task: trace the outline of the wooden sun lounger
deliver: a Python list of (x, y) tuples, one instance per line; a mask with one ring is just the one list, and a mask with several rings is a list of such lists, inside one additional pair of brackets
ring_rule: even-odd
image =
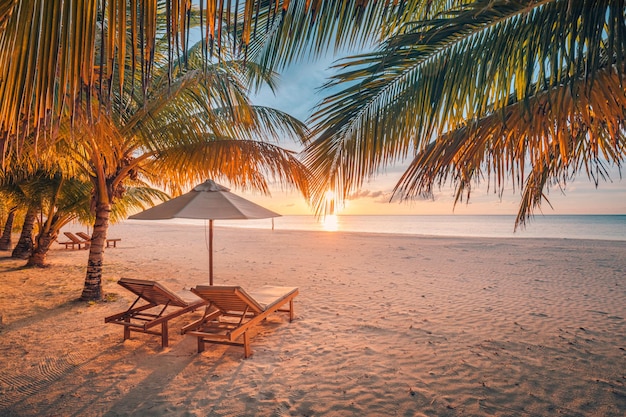
[[(188, 302), (184, 300), (163, 285), (153, 281), (125, 278), (121, 278), (117, 283), (139, 296), (126, 311), (105, 318), (105, 323), (119, 324), (124, 326), (124, 340), (130, 338), (130, 332), (132, 331), (161, 336), (162, 347), (168, 347), (168, 321), (188, 312), (193, 311), (206, 304), (206, 300), (200, 299), (193, 302)], [(135, 306), (142, 298), (147, 304)], [(150, 330), (160, 324), (162, 331)], [(173, 311), (173, 307), (179, 307)]]
[[(106, 241), (106, 246), (107, 248), (111, 246), (116, 247), (117, 242), (121, 241), (121, 238), (107, 238)], [(90, 242), (91, 241), (91, 237), (85, 233), (83, 232), (77, 232), (76, 235), (77, 235), (86, 241)]]
[(70, 232), (64, 232), (64, 235), (70, 240), (66, 242), (57, 242), (60, 244), (65, 245), (65, 248), (68, 249), (70, 245), (74, 250), (77, 245), (78, 249), (80, 249), (83, 245), (82, 249), (86, 249), (90, 247), (90, 243), (88, 239), (86, 240), (82, 240), (77, 237), (77, 236)]
[(71, 246), (71, 249), (75, 249), (76, 244), (75, 243), (71, 241), (67, 241), (63, 242), (57, 241), (60, 245), (65, 245), (65, 249), (69, 249)]
[[(198, 352), (203, 352), (206, 343), (213, 343), (244, 346), (244, 355), (247, 359), (251, 355), (250, 342), (248, 332), (251, 328), (276, 311), (288, 312), (290, 321), (294, 319), (294, 299), (298, 294), (298, 288), (265, 286), (256, 291), (248, 293), (238, 286), (197, 286), (190, 290), (209, 303), (202, 318), (183, 327), (182, 333), (197, 337), (198, 345)], [(286, 304), (290, 305), (288, 309), (281, 308)]]

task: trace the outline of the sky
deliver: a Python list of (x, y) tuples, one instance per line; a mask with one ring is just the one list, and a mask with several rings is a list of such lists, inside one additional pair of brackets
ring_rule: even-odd
[[(433, 199), (421, 199), (408, 202), (389, 202), (394, 186), (401, 176), (407, 165), (399, 164), (389, 167), (363, 186), (343, 207), (338, 207), (337, 214), (350, 215), (449, 215), (505, 214), (510, 215), (517, 214), (520, 200), (519, 190), (509, 189), (505, 191), (501, 198), (488, 189), (486, 184), (473, 189), (469, 203), (463, 202), (454, 206), (454, 190), (450, 187), (437, 190)], [(597, 188), (587, 177), (585, 173), (580, 174), (572, 181), (568, 183), (566, 189), (551, 188), (547, 196), (552, 207), (544, 202), (537, 214), (626, 214), (626, 178), (621, 179), (618, 167), (611, 167), (611, 182), (600, 182)], [(303, 121), (307, 120), (324, 95), (317, 90), (331, 73), (328, 68), (332, 62), (331, 58), (296, 64), (283, 71), (280, 78), (280, 83), (275, 95), (268, 90), (263, 90), (251, 98), (254, 103), (280, 109)], [(283, 215), (301, 215), (316, 214), (297, 191), (284, 191), (277, 187), (272, 189), (270, 197), (234, 189), (232, 191)], [(294, 143), (283, 143), (286, 148), (296, 151), (301, 149)]]

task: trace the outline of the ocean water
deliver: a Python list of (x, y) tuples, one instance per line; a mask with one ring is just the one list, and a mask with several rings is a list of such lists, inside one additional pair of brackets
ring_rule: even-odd
[[(312, 216), (284, 216), (273, 219), (215, 221), (216, 226), (247, 228), (273, 228), (279, 230), (337, 231), (354, 232), (403, 234), (430, 236), (500, 237), (513, 238), (552, 238), (608, 240), (626, 241), (626, 215), (556, 215), (536, 216), (529, 221), (526, 226), (514, 231), (515, 215), (489, 215), (471, 216), (467, 215), (375, 216), (339, 216), (323, 220)], [(183, 219), (176, 219), (180, 223), (188, 222)]]

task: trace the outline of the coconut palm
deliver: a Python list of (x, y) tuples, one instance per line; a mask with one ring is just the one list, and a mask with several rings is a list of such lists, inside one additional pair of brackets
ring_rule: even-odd
[(12, 245), (12, 235), (13, 225), (18, 207), (17, 205), (12, 205), (7, 209), (6, 218), (4, 224), (2, 235), (0, 238), (0, 250), (10, 250)]
[[(42, 189), (43, 198), (41, 207), (42, 219), (38, 226), (38, 230), (34, 240), (34, 245), (26, 266), (33, 266), (42, 267), (46, 266), (46, 256), (52, 244), (56, 240), (61, 229), (72, 221), (78, 221), (83, 224), (93, 224), (94, 220), (91, 208), (91, 202), (93, 194), (93, 187), (91, 182), (74, 178), (63, 178), (60, 172), (54, 176), (39, 182), (38, 187)], [(123, 196), (117, 200), (112, 207), (111, 216), (111, 221), (115, 223), (127, 217), (129, 213), (129, 209), (149, 203), (157, 199), (164, 200), (168, 197), (162, 192), (138, 183), (137, 186), (130, 186)]]
[[(12, 252), (12, 258), (28, 259), (27, 266), (44, 266), (45, 256), (50, 245), (54, 241), (61, 226), (65, 224), (78, 215), (73, 213), (66, 213), (69, 219), (58, 228), (49, 228), (64, 218), (53, 211), (57, 207), (56, 202), (63, 190), (62, 186), (65, 182), (59, 173), (52, 173), (41, 169), (30, 174), (25, 171), (2, 176), (0, 189), (7, 200), (11, 201), (14, 214), (19, 208), (25, 212), (19, 240)], [(7, 226), (7, 234), (11, 231)], [(89, 207), (87, 203), (87, 212)]]
[[(45, 176), (45, 171), (36, 169), (29, 163), (25, 160), (19, 160), (15, 159), (11, 169), (2, 171), (0, 175), (0, 190), (4, 197), (5, 201), (10, 204), (13, 212), (20, 211), (24, 212), (20, 235), (17, 243), (11, 252), (11, 257), (21, 259), (27, 259), (30, 255), (34, 246), (33, 237), (33, 233), (36, 222), (36, 218), (40, 204), (41, 197), (35, 190), (34, 184), (37, 180)], [(7, 233), (11, 233), (10, 228)]]
[[(67, 140), (60, 141), (55, 151), (57, 155), (71, 155), (69, 166), (73, 166), (83, 175), (91, 179), (94, 191), (92, 204), (95, 215), (84, 290), (81, 298), (87, 300), (100, 299), (103, 268), (104, 244), (112, 205), (124, 195), (128, 181), (141, 179), (176, 194), (185, 187), (209, 177), (225, 179), (235, 186), (267, 191), (269, 181), (276, 181), (288, 187), (295, 187), (306, 193), (308, 179), (306, 171), (294, 154), (278, 145), (278, 139), (287, 136), (303, 142), (307, 133), (302, 124), (288, 115), (273, 109), (250, 105), (246, 95), (248, 75), (252, 74), (272, 82), (271, 74), (265, 75), (251, 62), (221, 62), (208, 67), (192, 54), (185, 67), (177, 66), (173, 70), (162, 64), (155, 72), (153, 81), (146, 94), (135, 94), (131, 85), (127, 85), (111, 102), (110, 112), (102, 112), (97, 121), (89, 120), (89, 115), (74, 117), (74, 127), (66, 133)], [(77, 133), (83, 140), (71, 140)], [(204, 68), (192, 69), (203, 64)]]
[(8, 211), (7, 220), (5, 224), (2, 239), (2, 250), (9, 250), (11, 245), (11, 237), (15, 216), (19, 213), (18, 219), (23, 220), (19, 239), (12, 252), (12, 257), (26, 259), (30, 254), (33, 247), (33, 240), (32, 235), (37, 213), (37, 198), (29, 195), (28, 190), (34, 178), (40, 177), (44, 172), (37, 168), (36, 158), (29, 158), (25, 156), (19, 159), (15, 153), (10, 153), (7, 158), (11, 161), (10, 168), (0, 171), (0, 195)]
[[(91, 210), (91, 203), (93, 192), (92, 182), (74, 177), (64, 178), (62, 171), (50, 172), (41, 170), (30, 175), (23, 172), (19, 175), (3, 175), (0, 190), (6, 202), (10, 201), (13, 214), (21, 207), (27, 209), (20, 239), (12, 256), (18, 258), (28, 258), (26, 266), (46, 267), (46, 256), (52, 244), (56, 239), (62, 227), (73, 221), (78, 221), (84, 224), (93, 224), (93, 214)], [(149, 204), (156, 200), (164, 201), (168, 198), (165, 193), (134, 181), (121, 199), (113, 206), (111, 216), (114, 222), (122, 220), (130, 214), (129, 210)], [(11, 228), (7, 226), (6, 229), (10, 232)]]
[(469, 197), (472, 186), (484, 179), (501, 194), (508, 179), (521, 189), (521, 200), (516, 225), (523, 223), (546, 198), (545, 191), (555, 184), (561, 187), (581, 172), (596, 182), (607, 177), (609, 164), (620, 166), (626, 155), (625, 121), (626, 117), (625, 63), (626, 51), (626, 7), (624, 1), (556, 0), (531, 1), (479, 0), (461, 3), (431, 19), (417, 19), (400, 27), (373, 52), (351, 57), (338, 63), (339, 72), (329, 84), (329, 94), (313, 117), (317, 138), (306, 150), (306, 162), (312, 169), (319, 195), (329, 187), (344, 198), (382, 167), (408, 155), (414, 157), (395, 189), (395, 196), (404, 199), (431, 195), (434, 187), (452, 183), (456, 189), (456, 202)]
[[(208, 176), (225, 179), (235, 186), (267, 191), (269, 180), (306, 190), (307, 174), (293, 154), (277, 145), (278, 137), (286, 136), (304, 138), (306, 133), (302, 124), (285, 114), (274, 110), (250, 105), (245, 94), (250, 79), (268, 81), (272, 77), (249, 60), (241, 62), (231, 59), (235, 50), (226, 38), (215, 40), (220, 46), (220, 60), (216, 62), (205, 55), (197, 66), (183, 37), (189, 10), (189, 1), (152, 1), (124, 2), (102, 2), (51, 2), (21, 0), (0, 9), (0, 72), (7, 77), (0, 86), (4, 98), (0, 106), (0, 127), (4, 152), (12, 155), (37, 146), (39, 155), (49, 154), (44, 160), (55, 160), (67, 177), (89, 178), (93, 184), (92, 206), (95, 218), (83, 299), (100, 299), (104, 241), (113, 204), (124, 194), (128, 181), (143, 178), (176, 194), (183, 186)], [(237, 31), (240, 25), (230, 12), (219, 16)], [(243, 75), (256, 74), (253, 79)]]
[(42, 267), (46, 266), (46, 256), (51, 245), (56, 239), (61, 228), (73, 220), (89, 212), (89, 198), (91, 189), (90, 185), (73, 178), (67, 179), (62, 177), (62, 173), (58, 172), (51, 175), (38, 177), (31, 182), (26, 194), (37, 197), (38, 204), (37, 211), (40, 216), (36, 218), (37, 226), (32, 249), (29, 254), (26, 266), (33, 266)]
[(37, 207), (33, 201), (27, 207), (21, 229), (17, 244), (13, 249), (11, 255), (12, 258), (23, 259), (28, 259), (32, 252), (34, 245), (33, 238), (33, 234), (36, 221)]
[(22, 194), (17, 185), (18, 184), (9, 183), (6, 173), (5, 175), (0, 175), (0, 209), (2, 210), (4, 225), (2, 235), (0, 239), (0, 250), (11, 250), (12, 244), (13, 223), (19, 218), (18, 213), (19, 213), (22, 205)]

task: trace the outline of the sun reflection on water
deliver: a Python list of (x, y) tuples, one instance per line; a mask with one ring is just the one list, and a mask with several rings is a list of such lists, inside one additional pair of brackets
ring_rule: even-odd
[(321, 223), (323, 230), (333, 232), (338, 230), (339, 228), (338, 220), (335, 209), (336, 195), (332, 190), (328, 190), (325, 195), (325, 201), (324, 214), (322, 218)]
[(322, 220), (322, 227), (324, 231), (334, 232), (339, 230), (339, 224), (338, 220), (337, 215), (333, 214), (329, 214), (329, 215), (324, 216)]

